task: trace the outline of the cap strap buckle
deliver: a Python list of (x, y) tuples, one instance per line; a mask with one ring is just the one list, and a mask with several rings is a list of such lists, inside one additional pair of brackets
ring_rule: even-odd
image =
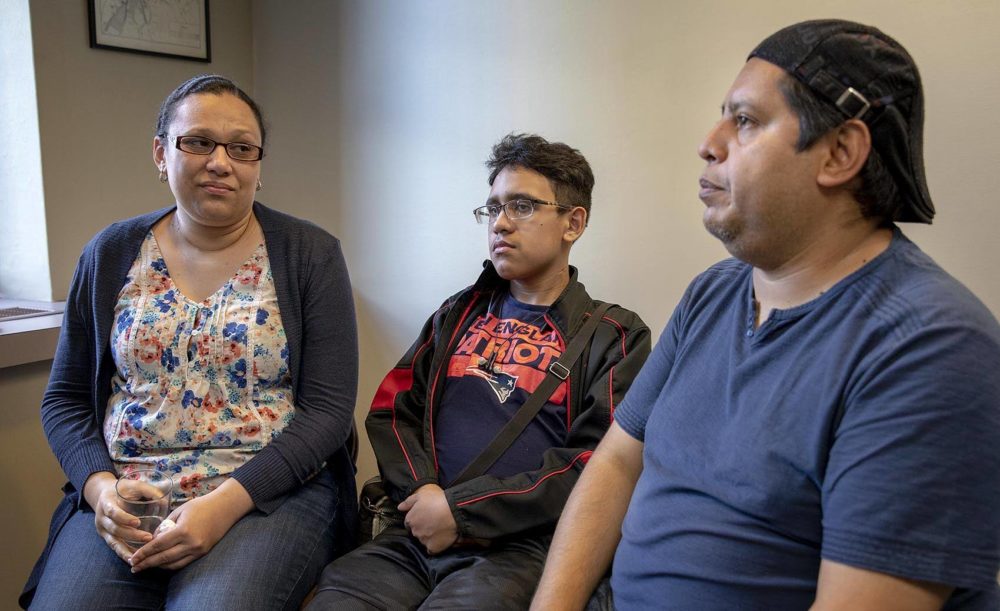
[(848, 87), (839, 97), (836, 102), (837, 107), (853, 119), (859, 119), (871, 108), (871, 103), (859, 92), (852, 87)]

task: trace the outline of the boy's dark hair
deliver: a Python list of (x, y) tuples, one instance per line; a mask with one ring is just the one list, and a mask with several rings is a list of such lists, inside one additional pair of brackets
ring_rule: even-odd
[(583, 207), (590, 219), (591, 200), (594, 178), (590, 165), (579, 151), (563, 143), (556, 142), (551, 143), (540, 136), (532, 134), (517, 134), (511, 133), (506, 136), (493, 147), (490, 158), (485, 163), (490, 172), (488, 183), (492, 186), (498, 174), (507, 166), (517, 166), (532, 170), (546, 177), (552, 185), (558, 203)]

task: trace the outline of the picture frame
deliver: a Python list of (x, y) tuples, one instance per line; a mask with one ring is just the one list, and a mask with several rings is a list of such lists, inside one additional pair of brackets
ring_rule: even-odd
[(202, 62), (211, 62), (211, 48), (209, 14), (209, 0), (162, 0), (156, 3), (145, 0), (87, 0), (89, 16), (90, 47)]

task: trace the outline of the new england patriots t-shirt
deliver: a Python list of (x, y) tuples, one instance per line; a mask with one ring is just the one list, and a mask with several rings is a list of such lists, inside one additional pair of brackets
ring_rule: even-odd
[[(564, 350), (563, 337), (545, 318), (548, 307), (522, 303), (507, 294), (499, 307), (494, 307), (473, 321), (458, 344), (450, 359), (442, 399), (435, 420), (435, 442), (441, 481), (447, 486), (474, 460), (520, 408), (545, 377), (547, 368)], [(544, 451), (554, 446), (564, 446), (567, 429), (566, 417), (567, 383), (558, 386), (537, 416), (486, 473), (502, 477), (540, 468)]]

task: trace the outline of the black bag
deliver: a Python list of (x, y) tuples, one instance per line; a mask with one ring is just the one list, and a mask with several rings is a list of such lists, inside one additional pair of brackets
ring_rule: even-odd
[(360, 492), (358, 545), (360, 545), (373, 539), (390, 526), (402, 524), (401, 516), (386, 493), (379, 476), (375, 476), (364, 483)]

